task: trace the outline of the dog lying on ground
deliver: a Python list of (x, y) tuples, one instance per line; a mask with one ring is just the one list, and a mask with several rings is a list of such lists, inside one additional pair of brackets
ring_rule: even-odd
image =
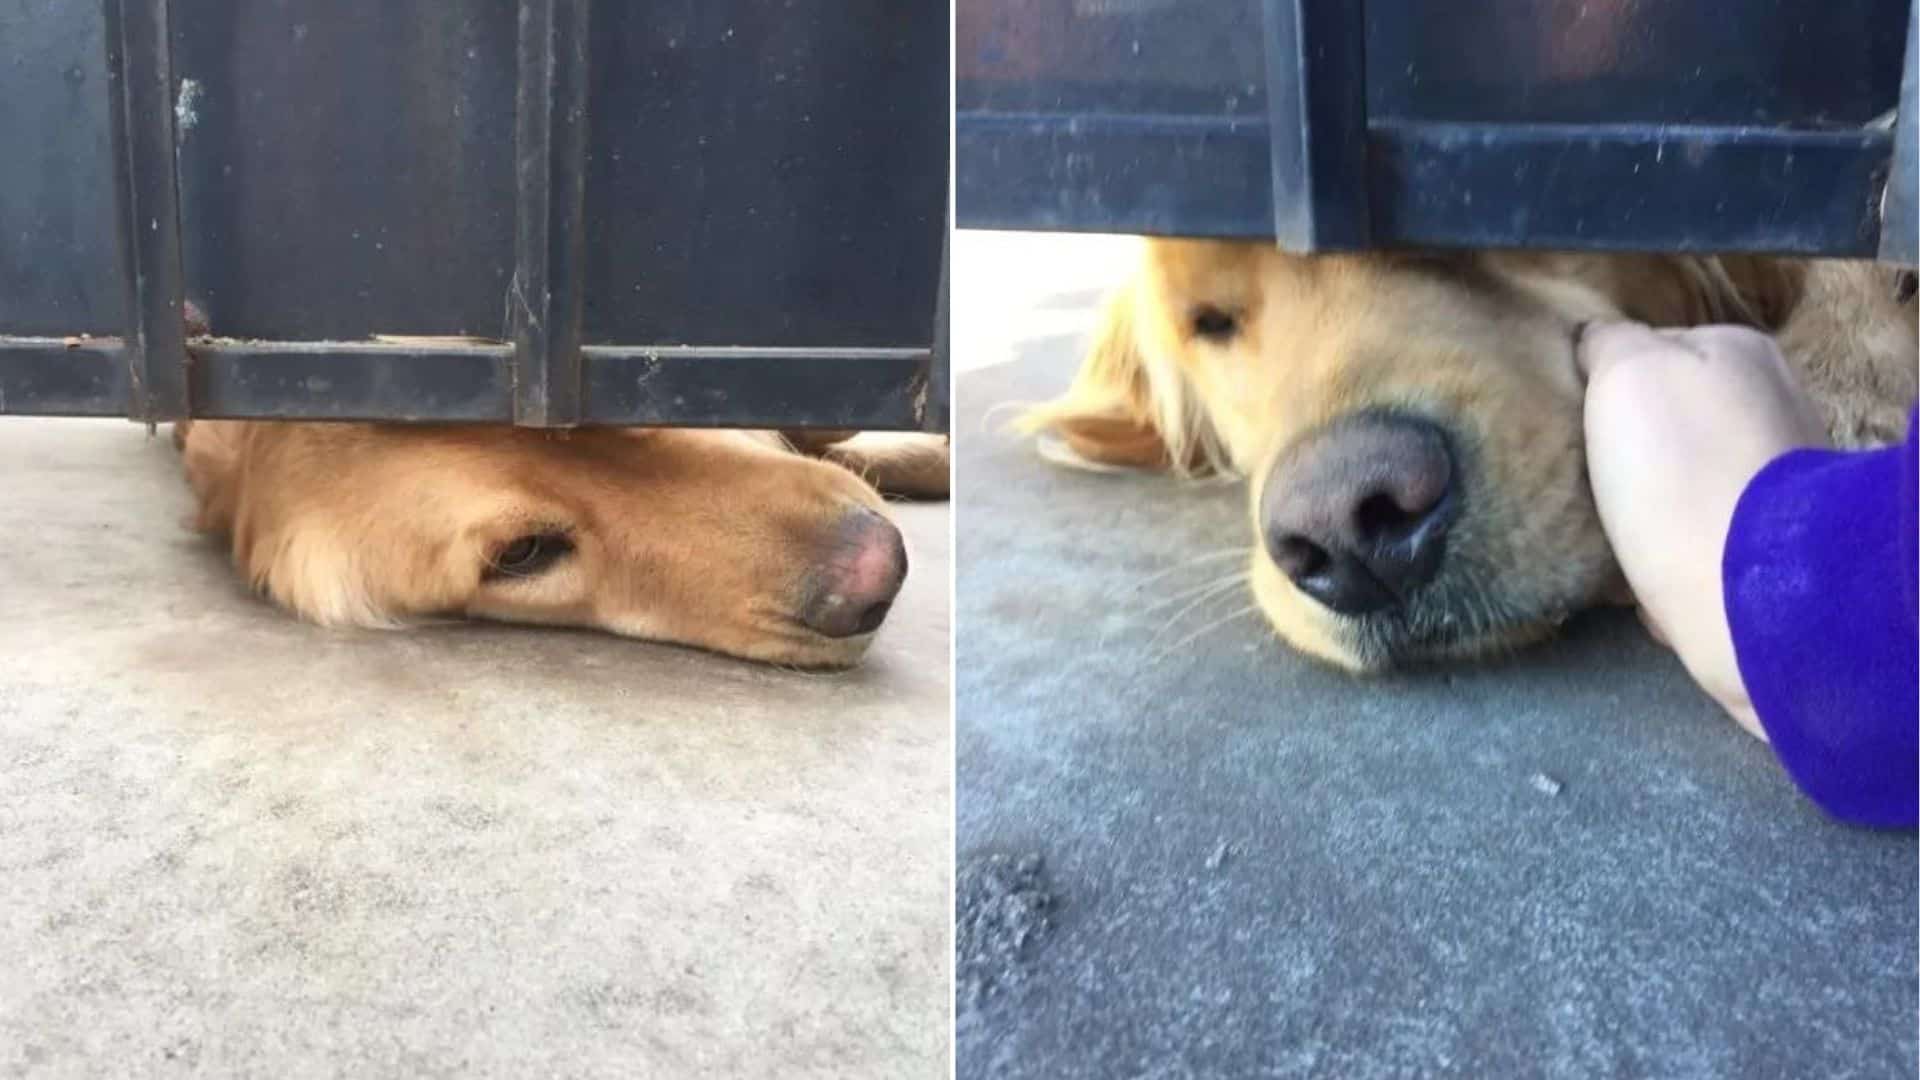
[(940, 437), (670, 429), (584, 429), (561, 433), (502, 427), (230, 421), (177, 424), (175, 434), (198, 505), (196, 527), (228, 538), (236, 566), (254, 586), (286, 609), (322, 625), (391, 628), (430, 618), (460, 617), (597, 628), (637, 638), (686, 644), (756, 660), (803, 667), (845, 667), (857, 662), (872, 641), (908, 571), (902, 536), (887, 518), (880, 492), (933, 499), (948, 494), (947, 445)]
[(1289, 256), (1266, 243), (1149, 239), (1132, 280), (1111, 297), (1091, 349), (1066, 395), (1029, 412), (1024, 424), (1071, 464), (1246, 476), (1254, 531), (1249, 578), (1257, 603), (1282, 638), (1310, 655), (1357, 672), (1500, 652), (1542, 638), (1575, 611), (1628, 597), (1591, 500), (1582, 447), (1582, 381), (1573, 357), (1579, 329), (1586, 321), (1632, 319), (1663, 327), (1737, 321), (1771, 332), (1827, 419), (1837, 446), (1897, 441), (1916, 393), (1916, 327), (1910, 274), (1875, 264), (1768, 259), (1494, 253)]

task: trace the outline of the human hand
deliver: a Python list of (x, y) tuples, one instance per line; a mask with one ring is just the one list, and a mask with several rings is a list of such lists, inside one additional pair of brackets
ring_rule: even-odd
[(1651, 632), (1675, 651), (1695, 681), (1747, 731), (1766, 739), (1740, 676), (1724, 605), (1721, 559), (1737, 500), (1759, 469), (1787, 450), (1828, 442), (1818, 412), (1797, 386), (1772, 338), (1754, 330), (1729, 326), (1660, 331), (1635, 323), (1606, 323), (1586, 327), (1576, 351), (1577, 361), (1586, 378), (1585, 429), (1589, 475), (1603, 527)]

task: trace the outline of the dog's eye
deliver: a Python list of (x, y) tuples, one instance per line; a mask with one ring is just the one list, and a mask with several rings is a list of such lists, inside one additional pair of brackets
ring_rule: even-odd
[(1191, 323), (1194, 334), (1204, 339), (1218, 343), (1229, 339), (1237, 332), (1238, 321), (1235, 315), (1220, 308), (1209, 305), (1202, 305), (1193, 311)]
[(506, 578), (527, 578), (543, 572), (574, 550), (573, 542), (563, 534), (549, 532), (523, 536), (502, 547), (494, 554), (483, 579), (491, 581)]

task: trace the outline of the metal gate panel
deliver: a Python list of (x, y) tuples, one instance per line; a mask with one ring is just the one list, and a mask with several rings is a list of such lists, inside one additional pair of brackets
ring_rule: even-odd
[(1900, 93), (1912, 0), (1772, 0), (1736, 5), (1619, 0), (1504, 0), (1476, 5), (1406, 0), (1279, 0), (1214, 4), (1182, 0), (971, 0), (961, 5), (956, 52), (956, 198), (961, 226), (1273, 238), (1297, 252), (1386, 245), (1766, 252), (1912, 258), (1912, 228), (1880, 221), (1883, 192), (1894, 215), (1916, 181), (1910, 164), (1890, 181), (1896, 128), (1912, 130), (1912, 91)]
[[(948, 26), (944, 4), (920, 0), (639, 8), (581, 0), (393, 6), (376, 0), (258, 4), (221, 0), (107, 0), (98, 8), (31, 0), (0, 17), (0, 99), (0, 139), (33, 149), (27, 168), (0, 168), (0, 236), (19, 235), (0, 254), (0, 412), (66, 415), (508, 421), (533, 426), (605, 423), (938, 429), (945, 423), (941, 299), (947, 198)], [(187, 341), (180, 306), (190, 300), (221, 336)]]

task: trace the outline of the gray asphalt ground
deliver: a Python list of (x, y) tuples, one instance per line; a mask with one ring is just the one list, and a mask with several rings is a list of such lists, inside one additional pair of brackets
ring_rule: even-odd
[(1124, 246), (1109, 240), (960, 233), (954, 257), (956, 349), (971, 370), (958, 378), (958, 1067), (961, 1078), (1186, 1077), (1900, 1077), (1916, 1072), (1916, 847), (1913, 835), (1859, 831), (1828, 822), (1795, 792), (1763, 747), (1714, 710), (1629, 615), (1583, 616), (1555, 641), (1502, 664), (1359, 680), (1310, 664), (1278, 644), (1235, 594), (1183, 613), (1165, 597), (1210, 576), (1194, 555), (1247, 543), (1241, 490), (1046, 467), (987, 414), (1000, 403), (1042, 399), (1066, 384), (1102, 289), (1123, 269)]

